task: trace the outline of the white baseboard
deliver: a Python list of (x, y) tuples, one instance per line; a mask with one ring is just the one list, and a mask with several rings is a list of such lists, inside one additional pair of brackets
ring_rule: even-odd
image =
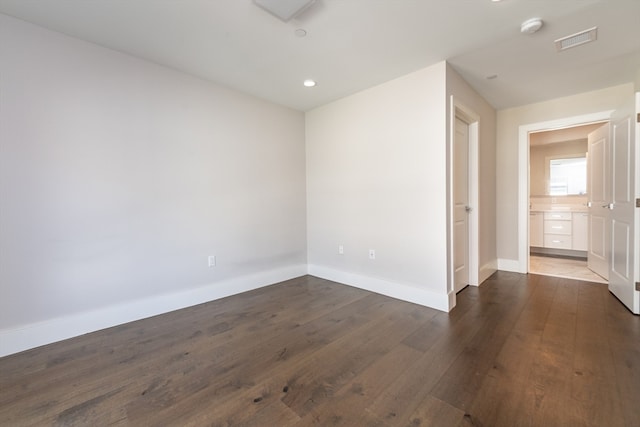
[(498, 259), (498, 270), (505, 271), (520, 273), (526, 273), (526, 268), (522, 271), (521, 263), (517, 260), (507, 259)]
[(180, 292), (152, 297), (147, 299), (129, 302), (91, 311), (25, 325), (16, 328), (0, 330), (0, 357), (103, 329), (218, 299), (305, 275), (307, 274), (307, 266), (303, 264), (258, 273), (214, 283), (201, 287)]
[(448, 301), (449, 311), (453, 310), (457, 304), (457, 293), (452, 290), (453, 291), (449, 291), (447, 295)]
[(414, 303), (447, 312), (453, 308), (452, 301), (452, 296), (445, 293), (438, 293), (422, 289), (412, 286), (404, 284), (400, 284), (381, 279), (350, 273), (316, 265), (308, 265), (308, 274), (325, 279), (341, 283), (387, 296)]
[(488, 263), (487, 263), (480, 268), (479, 275), (479, 285), (480, 285), (493, 274), (498, 270), (498, 262), (499, 261), (495, 260)]

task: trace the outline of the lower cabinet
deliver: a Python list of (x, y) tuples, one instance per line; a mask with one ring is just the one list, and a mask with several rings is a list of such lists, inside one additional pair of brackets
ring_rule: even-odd
[(588, 251), (588, 213), (580, 212), (568, 212), (548, 211), (546, 212), (530, 211), (530, 227), (529, 234), (530, 246), (557, 249), (584, 251)]
[(589, 240), (588, 231), (589, 214), (585, 212), (574, 212), (572, 215), (572, 225), (573, 229), (572, 238), (572, 249), (577, 250), (584, 251), (588, 251), (588, 244)]
[(530, 211), (530, 230), (529, 234), (530, 246), (538, 247), (542, 247), (544, 244), (544, 213), (540, 212)]
[(544, 247), (548, 248), (561, 249), (572, 249), (572, 236), (568, 235), (549, 234), (545, 233), (544, 238)]
[(544, 247), (558, 249), (572, 249), (572, 216), (571, 212), (544, 212)]

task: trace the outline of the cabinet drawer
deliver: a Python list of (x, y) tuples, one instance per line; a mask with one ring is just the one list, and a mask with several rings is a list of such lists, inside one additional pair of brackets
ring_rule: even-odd
[(544, 212), (544, 219), (547, 220), (571, 220), (572, 218), (572, 213), (570, 212)]
[(544, 239), (544, 246), (548, 248), (568, 249), (572, 249), (572, 240), (570, 235), (552, 234), (545, 234)]
[(572, 221), (558, 220), (544, 220), (544, 232), (554, 234), (563, 234), (570, 235), (572, 231)]

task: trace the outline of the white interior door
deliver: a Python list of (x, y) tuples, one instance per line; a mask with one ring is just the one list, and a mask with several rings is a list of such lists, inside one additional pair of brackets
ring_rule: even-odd
[(636, 125), (633, 111), (615, 112), (612, 122), (611, 170), (612, 186), (612, 199), (610, 216), (611, 222), (611, 259), (609, 273), (609, 290), (634, 313), (639, 313), (637, 293), (635, 289), (635, 256), (636, 242), (635, 193), (635, 176), (636, 170), (635, 135)]
[(453, 149), (454, 165), (453, 184), (454, 192), (454, 246), (453, 250), (454, 254), (454, 291), (457, 292), (469, 284), (469, 214), (470, 210), (469, 203), (469, 125), (460, 119), (456, 117)]
[(608, 280), (611, 248), (610, 225), (611, 181), (610, 176), (610, 125), (607, 123), (588, 135), (588, 177), (589, 223), (588, 268)]

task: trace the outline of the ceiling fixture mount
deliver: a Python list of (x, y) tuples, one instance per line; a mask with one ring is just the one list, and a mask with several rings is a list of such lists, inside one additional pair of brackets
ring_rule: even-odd
[(301, 38), (306, 36), (307, 35), (307, 31), (301, 28), (299, 28), (295, 30), (294, 33), (297, 37), (301, 37)]
[(543, 22), (541, 18), (532, 18), (525, 21), (521, 24), (521, 33), (526, 34), (532, 34), (538, 31), (543, 26)]
[(591, 28), (556, 40), (554, 41), (555, 45), (558, 52), (581, 45), (587, 43), (597, 40), (597, 27), (593, 27)]
[(308, 79), (304, 81), (303, 84), (305, 87), (313, 87), (317, 85), (316, 81), (315, 81), (311, 79)]
[(278, 18), (284, 22), (287, 22), (302, 12), (314, 3), (316, 0), (253, 0), (254, 4)]

